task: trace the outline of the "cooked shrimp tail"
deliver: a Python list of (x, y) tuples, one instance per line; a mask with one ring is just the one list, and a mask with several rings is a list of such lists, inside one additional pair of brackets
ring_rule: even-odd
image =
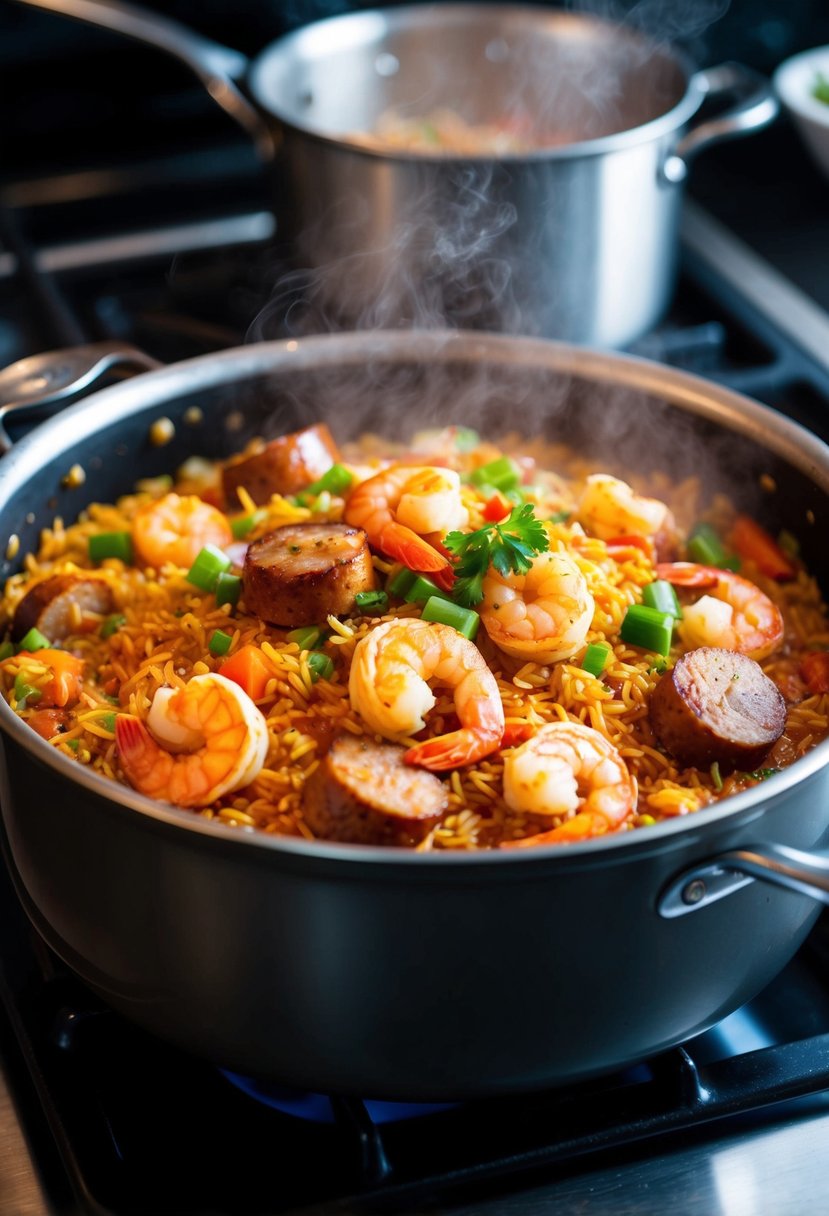
[(408, 528), (392, 520), (381, 530), (376, 539), (376, 546), (389, 557), (400, 562), (411, 570), (430, 575), (438, 586), (445, 590), (451, 588), (454, 578), (452, 567), (448, 559), (431, 546), (427, 541)]
[[(504, 729), (503, 707), (500, 698), (483, 698), (476, 695), (476, 687), (470, 693), (459, 688), (455, 693), (467, 706), (466, 725), (457, 730), (418, 744), (407, 751), (404, 758), (408, 763), (436, 771), (445, 771), (474, 763), (488, 755), (500, 745)], [(478, 687), (477, 673), (469, 673), (466, 679)]]
[(551, 843), (571, 843), (618, 831), (628, 821), (636, 806), (637, 794), (636, 782), (616, 748), (596, 730), (581, 723), (563, 721), (546, 724), (529, 740), (504, 757), (504, 799), (511, 809), (545, 817), (561, 817), (561, 822), (552, 828), (518, 840), (504, 842), (503, 847), (518, 847)]
[(418, 744), (406, 751), (405, 760), (437, 772), (475, 763), (498, 748), (504, 731), (504, 712), (497, 681), (476, 646), (450, 626), (416, 619), (400, 618), (381, 624), (359, 642), (354, 653), (349, 682), (350, 703), (371, 730), (395, 742), (409, 738), (425, 727), (425, 715), (436, 705), (429, 681), (451, 687), (460, 729)]
[(784, 634), (784, 621), (778, 606), (753, 583), (729, 570), (686, 562), (656, 564), (656, 575), (678, 587), (710, 588), (710, 594), (704, 595), (683, 610), (683, 618), (679, 625), (680, 638), (687, 649), (709, 646), (743, 653), (756, 660), (767, 657), (781, 644)]
[(372, 546), (413, 570), (431, 575), (442, 588), (448, 589), (453, 580), (452, 564), (444, 553), (439, 552), (427, 538), (441, 537), (451, 530), (465, 527), (468, 522), (468, 513), (462, 502), (459, 474), (453, 470), (428, 466), (423, 467), (394, 465), (358, 484), (346, 502), (344, 517), (347, 523), (364, 529)]
[(185, 807), (206, 807), (224, 794), (246, 786), (259, 774), (267, 755), (269, 736), (264, 717), (241, 687), (217, 673), (210, 673), (193, 678), (180, 689), (158, 688), (151, 706), (147, 724), (123, 714), (116, 719), (115, 737), (121, 764), (129, 783), (141, 793)]

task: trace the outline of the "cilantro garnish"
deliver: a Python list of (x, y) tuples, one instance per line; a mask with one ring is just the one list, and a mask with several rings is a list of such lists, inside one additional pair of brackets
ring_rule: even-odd
[(534, 555), (549, 550), (549, 540), (542, 521), (535, 518), (533, 504), (524, 504), (513, 509), (507, 518), (499, 523), (490, 523), (471, 533), (451, 532), (443, 540), (443, 545), (454, 555), (456, 580), (452, 589), (452, 598), (461, 605), (469, 607), (483, 599), (482, 582), (491, 564), (503, 577), (509, 573), (526, 574), (530, 569)]

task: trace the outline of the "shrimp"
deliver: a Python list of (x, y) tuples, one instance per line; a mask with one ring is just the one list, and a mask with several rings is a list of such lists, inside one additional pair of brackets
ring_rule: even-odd
[(431, 574), (441, 587), (448, 589), (453, 582), (452, 564), (424, 537), (466, 527), (469, 517), (461, 499), (459, 474), (453, 470), (428, 466), (394, 465), (355, 486), (345, 505), (344, 518), (347, 523), (364, 529), (371, 545), (415, 571)]
[(601, 539), (608, 540), (627, 535), (653, 537), (673, 526), (673, 517), (667, 505), (661, 501), (636, 494), (630, 485), (608, 474), (599, 473), (588, 476), (577, 509), (577, 516), (588, 532)]
[(527, 574), (500, 573), (491, 565), (482, 582), (483, 598), (478, 610), (489, 637), (498, 648), (511, 656), (541, 663), (549, 663), (571, 657), (581, 647), (592, 622), (595, 604), (583, 574), (571, 556), (563, 552), (543, 552), (535, 557)]
[(410, 747), (403, 756), (407, 763), (438, 771), (472, 764), (499, 748), (505, 725), (503, 706), (496, 680), (476, 646), (450, 626), (409, 618), (399, 618), (379, 625), (356, 645), (349, 680), (350, 702), (372, 731), (396, 742), (424, 728), (424, 718), (437, 702), (427, 682), (433, 679), (452, 688), (460, 729)]
[(781, 613), (771, 599), (752, 583), (728, 570), (685, 562), (656, 564), (656, 576), (680, 587), (708, 587), (712, 592), (683, 609), (683, 617), (679, 625), (679, 636), (688, 650), (704, 646), (715, 646), (745, 654), (756, 660), (767, 657), (779, 646), (783, 638), (784, 625)]
[(617, 831), (625, 824), (635, 809), (638, 795), (636, 781), (615, 747), (599, 732), (578, 722), (558, 721), (541, 727), (533, 737), (516, 749), (505, 753), (503, 785), (505, 801), (511, 809), (543, 816), (567, 816), (559, 826), (519, 840), (504, 842), (501, 847), (575, 842)]
[(209, 544), (222, 548), (232, 542), (233, 534), (226, 516), (219, 510), (195, 495), (181, 496), (172, 492), (159, 499), (146, 504), (137, 511), (132, 524), (132, 539), (138, 561), (144, 565), (159, 569), (168, 561), (180, 567), (189, 568), (203, 547)]
[(130, 784), (142, 794), (184, 807), (206, 807), (224, 794), (249, 785), (263, 768), (270, 740), (264, 716), (240, 686), (215, 672), (193, 677), (183, 688), (158, 688), (153, 699), (146, 725), (135, 718), (119, 715), (116, 720), (115, 737), (123, 771)]

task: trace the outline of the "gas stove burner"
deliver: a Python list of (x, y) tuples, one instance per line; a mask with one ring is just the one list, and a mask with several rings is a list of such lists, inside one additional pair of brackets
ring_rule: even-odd
[[(332, 1124), (338, 1121), (336, 1106), (339, 1100), (328, 1095), (285, 1087), (221, 1069), (221, 1074), (232, 1084), (257, 1101), (288, 1115), (311, 1122)], [(456, 1108), (460, 1104), (446, 1103), (397, 1102), (366, 1099), (363, 1104), (372, 1122), (376, 1125), (406, 1120)]]

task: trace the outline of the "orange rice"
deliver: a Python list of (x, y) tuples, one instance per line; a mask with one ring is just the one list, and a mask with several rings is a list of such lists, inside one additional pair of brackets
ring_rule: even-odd
[[(244, 612), (244, 597), (233, 611), (187, 582), (187, 571), (168, 563), (159, 570), (137, 568), (110, 557), (96, 568), (111, 588), (115, 610), (126, 620), (108, 639), (90, 630), (70, 637), (61, 644), (86, 661), (83, 694), (66, 730), (49, 741), (62, 755), (115, 781), (123, 781), (113, 730), (115, 712), (145, 719), (157, 688), (184, 684), (191, 676), (219, 670), (224, 659), (212, 656), (207, 644), (215, 629), (232, 636), (230, 655), (250, 642), (262, 648), (274, 672), (259, 705), (267, 721), (270, 743), (266, 764), (251, 785), (196, 813), (245, 830), (314, 838), (303, 816), (303, 786), (320, 761), (320, 739), (339, 732), (364, 733), (362, 721), (348, 699), (348, 675), (356, 644), (382, 620), (420, 616), (421, 606), (393, 601), (383, 617), (327, 618), (328, 639), (317, 646), (334, 661), (333, 676), (315, 679), (305, 651), (278, 629)], [(497, 679), (508, 729), (570, 719), (593, 727), (615, 745), (639, 785), (638, 807), (623, 830), (641, 829), (667, 818), (686, 815), (755, 781), (739, 773), (723, 781), (711, 771), (682, 769), (656, 744), (648, 720), (648, 699), (666, 664), (662, 660), (620, 640), (619, 629), (628, 606), (641, 600), (641, 588), (655, 578), (652, 560), (636, 546), (611, 557), (606, 542), (586, 535), (579, 524), (568, 521), (551, 525), (551, 548), (568, 549), (583, 573), (595, 601), (595, 614), (584, 645), (571, 660), (547, 665), (510, 658), (492, 646), (482, 625), (475, 640)], [(776, 583), (745, 563), (741, 571), (780, 607), (785, 623), (784, 644), (760, 666), (782, 688), (788, 704), (784, 764), (796, 759), (829, 733), (829, 694), (810, 694), (796, 672), (802, 652), (829, 647), (829, 619), (816, 581), (802, 568), (790, 583)], [(448, 792), (448, 812), (420, 849), (477, 849), (538, 831), (505, 803), (502, 792), (503, 752), (497, 751), (475, 765), (441, 775)], [(38, 553), (26, 555), (22, 572), (8, 580), (2, 598), (2, 625), (7, 627), (22, 596), (34, 583), (55, 574), (88, 569), (87, 542), (94, 532), (128, 531), (137, 508), (170, 488), (161, 478), (110, 504), (92, 504), (71, 526), (58, 519), (43, 533)], [(528, 495), (541, 519), (572, 506), (587, 468), (562, 446), (510, 437), (455, 459), (460, 469), (484, 462), (503, 451), (535, 460), (534, 490)], [(682, 533), (700, 516), (726, 528), (735, 511), (724, 499), (702, 505), (695, 480), (672, 486), (666, 478), (635, 487), (669, 503)], [(318, 501), (313, 509), (274, 494), (247, 540), (253, 540), (283, 523), (342, 518), (343, 500)], [(343, 461), (367, 471), (396, 454), (387, 440), (368, 436), (343, 451)], [(429, 717), (426, 737), (454, 729), (454, 709), (450, 692), (436, 688), (437, 703)], [(588, 643), (608, 642), (612, 653), (600, 677), (591, 676), (578, 665)], [(13, 682), (21, 666), (14, 656), (0, 666), (5, 697), (25, 720), (37, 709), (16, 706)], [(484, 501), (471, 486), (463, 488), (471, 529), (481, 525)], [(173, 485), (182, 492), (204, 487), (204, 469), (179, 473)], [(393, 564), (375, 555), (381, 583)]]

